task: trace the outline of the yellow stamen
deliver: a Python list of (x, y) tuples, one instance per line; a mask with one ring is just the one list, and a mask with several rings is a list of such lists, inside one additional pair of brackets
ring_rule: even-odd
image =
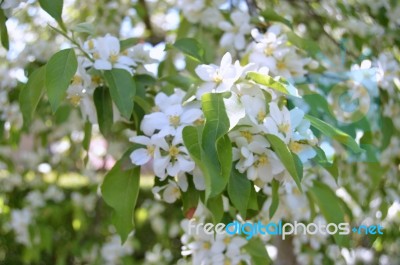
[(99, 53), (95, 52), (94, 54), (93, 52), (93, 58), (96, 60), (100, 59), (100, 57)]
[(278, 70), (282, 70), (286, 69), (286, 65), (284, 61), (281, 60), (277, 61), (277, 62), (276, 66)]
[(274, 51), (274, 49), (272, 47), (268, 46), (264, 49), (264, 54), (267, 56), (272, 56)]
[(289, 145), (289, 147), (294, 153), (298, 153), (299, 152), (303, 149), (303, 145), (300, 143), (293, 141), (291, 141)]
[(223, 80), (223, 78), (218, 74), (216, 74), (213, 79), (214, 82), (218, 84), (222, 82)]
[(248, 131), (242, 131), (240, 132), (241, 136), (242, 136), (249, 142), (251, 142), (253, 138), (253, 135)]
[(94, 49), (94, 44), (93, 40), (89, 40), (88, 42), (88, 46), (90, 50)]
[(169, 150), (169, 155), (172, 157), (176, 157), (179, 153), (180, 152), (178, 148), (175, 146), (171, 146)]
[(95, 75), (91, 77), (91, 81), (96, 85), (100, 85), (101, 84), (101, 80), (102, 80), (100, 76), (96, 75)]
[(223, 241), (226, 245), (230, 243), (231, 242), (231, 238), (229, 237), (225, 237), (223, 240)]
[(150, 156), (153, 156), (154, 155), (155, 147), (153, 146), (149, 146), (151, 145), (147, 146), (147, 151)]
[(119, 55), (117, 54), (114, 54), (110, 55), (110, 62), (113, 64), (117, 63), (119, 58)]
[(202, 118), (197, 119), (195, 122), (194, 120), (194, 125), (199, 126), (199, 125), (203, 125), (205, 120)]
[(78, 85), (82, 84), (83, 80), (81, 77), (82, 76), (76, 75), (75, 75), (72, 80), (72, 85)]
[(264, 120), (266, 116), (265, 112), (261, 110), (260, 110), (257, 115), (257, 121), (260, 123), (262, 123)]
[(283, 133), (287, 133), (288, 132), (290, 128), (290, 124), (285, 123), (283, 124), (278, 125), (278, 127), (279, 131)]
[(267, 164), (269, 160), (268, 159), (265, 155), (263, 155), (259, 157), (257, 165), (258, 166)]
[(69, 100), (73, 106), (76, 106), (74, 107), (78, 106), (81, 100), (81, 96), (76, 94), (77, 95), (73, 95), (69, 97)]
[(208, 242), (204, 242), (203, 244), (203, 248), (206, 249), (210, 249), (211, 248), (211, 244)]
[(169, 117), (169, 121), (172, 126), (177, 127), (180, 123), (180, 117), (176, 115), (171, 116)]

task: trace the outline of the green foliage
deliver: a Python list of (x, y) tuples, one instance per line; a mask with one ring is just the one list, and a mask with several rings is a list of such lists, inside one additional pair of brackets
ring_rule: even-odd
[(71, 30), (75, 32), (81, 33), (85, 33), (91, 35), (93, 35), (95, 31), (95, 28), (93, 24), (92, 23), (84, 22), (82, 23), (80, 23), (74, 26)]
[(224, 189), (228, 181), (232, 163), (232, 146), (229, 139), (226, 134), (229, 129), (229, 119), (226, 113), (222, 94), (213, 94), (209, 93), (202, 96), (202, 107), (206, 120), (202, 136), (201, 146), (205, 153), (204, 162), (206, 166), (206, 170), (209, 171), (208, 177), (205, 182), (209, 184), (206, 190), (206, 199), (220, 194)]
[(63, 22), (62, 18), (63, 4), (63, 0), (39, 0), (40, 6), (51, 16), (55, 19), (63, 30), (66, 31), (66, 28)]
[(293, 32), (289, 32), (287, 33), (288, 39), (289, 41), (296, 46), (308, 52), (311, 56), (315, 57), (320, 54), (320, 49), (318, 44), (312, 40), (310, 39), (305, 39), (300, 37)]
[(22, 88), (19, 97), (19, 101), (24, 121), (24, 126), (28, 127), (30, 124), (36, 109), (42, 96), (43, 96), (45, 89), (45, 76), (46, 68), (43, 66), (34, 71), (30, 76), (28, 81), (26, 85)]
[(251, 185), (252, 185), (251, 181), (247, 179), (247, 176), (243, 173), (238, 172), (237, 169), (232, 166), (231, 174), (229, 179), (228, 186), (228, 193), (229, 197), (232, 202), (233, 206), (237, 209), (242, 217), (246, 219), (247, 210), (251, 192)]
[(287, 146), (280, 138), (275, 135), (271, 134), (266, 134), (266, 138), (270, 143), (274, 151), (277, 155), (281, 161), (296, 183), (300, 191), (302, 191), (301, 182), (302, 177), (303, 173), (302, 170), (300, 173), (298, 166), (298, 161), (294, 156)]
[(265, 74), (261, 74), (256, 72), (249, 72), (246, 77), (248, 79), (252, 80), (257, 83), (268, 87), (273, 89), (284, 94), (288, 95), (289, 94), (289, 90), (288, 92), (286, 85), (278, 80), (276, 80), (270, 76)]
[(101, 188), (103, 199), (114, 210), (113, 223), (117, 231), (121, 238), (122, 242), (126, 241), (130, 232), (132, 231), (134, 224), (134, 211), (139, 192), (140, 174), (140, 167), (136, 167), (127, 169), (124, 166), (125, 157), (131, 153), (127, 152), (125, 156), (115, 164), (113, 168), (106, 175)]
[[(313, 185), (310, 189), (311, 194), (314, 200), (317, 204), (323, 216), (324, 216), (328, 223), (333, 223), (338, 224), (344, 222), (344, 215), (340, 200), (339, 200), (334, 192), (327, 185), (323, 183), (318, 181), (314, 181)], [(340, 235), (339, 233), (335, 233), (333, 236), (337, 244), (343, 247), (349, 247), (349, 240), (348, 235)]]
[(183, 38), (178, 40), (172, 45), (176, 48), (182, 52), (186, 55), (191, 57), (199, 62), (205, 62), (205, 50), (197, 40), (190, 38)]
[(220, 222), (222, 219), (224, 213), (222, 196), (220, 195), (208, 199), (207, 204), (206, 204), (212, 215), (213, 221), (215, 224)]
[(130, 119), (133, 110), (134, 104), (134, 97), (136, 93), (136, 87), (131, 75), (125, 70), (121, 69), (111, 69), (113, 70), (108, 70), (104, 72), (104, 76), (108, 84), (110, 91), (111, 97), (116, 105), (118, 109), (121, 113), (124, 118)]
[(46, 66), (45, 80), (45, 84), (47, 91), (47, 93), (53, 112), (57, 110), (65, 96), (67, 90), (70, 84), (71, 80), (75, 74), (77, 69), (78, 64), (74, 49), (65, 49), (53, 55), (48, 62)]
[(345, 145), (350, 148), (353, 152), (358, 153), (362, 152), (363, 151), (355, 141), (352, 137), (340, 130), (319, 119), (309, 115), (305, 115), (305, 118), (309, 120), (311, 123), (311, 125), (320, 131), (325, 135)]
[(272, 200), (271, 205), (269, 211), (269, 218), (272, 219), (279, 205), (279, 185), (280, 185), (278, 181), (274, 179), (271, 184), (272, 186)]
[(266, 265), (271, 264), (271, 258), (270, 260), (267, 250), (266, 252), (265, 244), (259, 239), (253, 238), (246, 244), (244, 248), (246, 251), (251, 257), (253, 263), (251, 264), (258, 265)]
[(100, 131), (103, 135), (108, 136), (110, 136), (111, 132), (111, 128), (113, 124), (113, 109), (112, 102), (109, 90), (107, 87), (99, 87), (95, 89), (93, 97), (95, 106), (96, 107), (97, 117), (98, 122)]
[(8, 31), (6, 25), (7, 18), (2, 9), (0, 9), (0, 37), (1, 43), (4, 48), (8, 50), (9, 48), (9, 42)]

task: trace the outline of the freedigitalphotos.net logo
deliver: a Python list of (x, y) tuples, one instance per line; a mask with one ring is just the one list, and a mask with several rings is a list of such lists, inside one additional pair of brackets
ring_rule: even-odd
[(332, 223), (325, 224), (317, 223), (310, 223), (306, 224), (301, 222), (287, 223), (283, 223), (282, 221), (276, 222), (270, 222), (264, 225), (261, 221), (255, 222), (246, 222), (242, 223), (236, 220), (228, 224), (220, 223), (215, 224), (211, 223), (196, 223), (196, 219), (191, 219), (188, 223), (188, 231), (189, 235), (204, 233), (209, 235), (218, 234), (227, 234), (231, 236), (238, 235), (245, 235), (247, 240), (248, 240), (257, 235), (266, 236), (264, 235), (280, 236), (284, 240), (289, 235), (296, 235), (300, 234), (309, 235), (314, 235), (318, 233), (332, 235), (336, 234), (343, 235), (347, 235), (354, 233), (366, 235), (370, 234), (373, 235), (377, 234), (382, 235), (383, 233), (383, 228), (380, 224), (374, 225), (368, 225), (352, 226), (348, 223), (338, 223), (340, 224)]

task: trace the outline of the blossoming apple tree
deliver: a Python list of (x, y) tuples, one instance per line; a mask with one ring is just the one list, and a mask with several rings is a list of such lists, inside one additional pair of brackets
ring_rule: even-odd
[[(0, 247), (0, 259), (9, 264), (49, 262), (60, 264), (143, 264), (331, 264), (336, 263), (395, 264), (399, 248), (398, 241), (400, 217), (399, 186), (399, 77), (399, 4), (395, 1), (349, 3), (345, 1), (212, 1), (198, 0), (144, 1), (78, 1), (48, 0), (28, 1), (2, 0), (0, 6), (1, 55), (5, 58), (0, 63), (0, 136), (1, 180), (0, 214), (5, 216), (1, 233), (25, 253), (20, 257), (11, 251), (12, 245)], [(385, 235), (334, 234), (294, 235), (284, 240), (271, 236), (255, 236), (248, 241), (242, 236), (191, 234), (187, 223), (192, 219), (196, 223), (228, 223), (234, 220), (266, 223), (273, 221), (362, 225), (383, 224)], [(180, 238), (178, 252), (168, 239)], [(154, 238), (145, 240), (149, 229)]]

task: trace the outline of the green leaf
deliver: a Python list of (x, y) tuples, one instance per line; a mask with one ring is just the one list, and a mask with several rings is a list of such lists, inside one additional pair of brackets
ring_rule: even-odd
[(4, 48), (8, 50), (9, 48), (9, 40), (8, 31), (6, 25), (7, 18), (5, 15), (3, 10), (1, 8), (0, 11), (0, 35), (1, 43)]
[(123, 51), (127, 49), (128, 48), (132, 47), (138, 43), (139, 41), (139, 39), (137, 38), (127, 38), (129, 39), (121, 40), (120, 43), (120, 50)]
[(85, 134), (84, 138), (82, 142), (82, 147), (83, 145), (84, 150), (88, 151), (89, 149), (91, 139), (92, 131), (92, 124), (88, 121), (86, 121), (84, 127), (84, 134)]
[(95, 107), (96, 107), (97, 117), (98, 122), (100, 131), (104, 136), (109, 136), (111, 132), (111, 128), (113, 123), (113, 109), (111, 97), (109, 91), (106, 87), (99, 87), (95, 89), (93, 96)]
[[(221, 167), (215, 161), (218, 161), (218, 157), (213, 157), (217, 160), (213, 161), (206, 155), (202, 148), (202, 144), (203, 126), (199, 126), (195, 127), (191, 126), (187, 126), (183, 129), (182, 134), (184, 143), (191, 157), (199, 167), (203, 173), (205, 179), (206, 193), (211, 191), (215, 185), (215, 181), (212, 182), (213, 176), (220, 178), (221, 171)], [(221, 184), (224, 185), (224, 183)]]
[(286, 25), (290, 28), (293, 29), (293, 26), (291, 22), (278, 14), (271, 8), (266, 10), (265, 10), (261, 12), (261, 16), (263, 16), (264, 17), (266, 21), (271, 21), (280, 22)]
[(247, 179), (246, 175), (242, 173), (238, 172), (234, 166), (232, 166), (232, 170), (228, 184), (228, 192), (229, 198), (232, 202), (233, 206), (238, 210), (241, 216), (245, 219), (249, 202), (251, 190), (251, 181)]
[(322, 95), (314, 93), (311, 94), (303, 95), (303, 99), (310, 107), (310, 114), (314, 115), (315, 116), (319, 116), (316, 114), (322, 113), (328, 117), (328, 118), (333, 120), (336, 121), (336, 120), (335, 116), (334, 116), (330, 106), (326, 99), (326, 97)]
[[(84, 150), (89, 151), (90, 144), (92, 135), (92, 124), (88, 121), (86, 121), (84, 127), (84, 138), (82, 142), (82, 146)], [(89, 154), (87, 151), (84, 159), (84, 161), (83, 159), (85, 166), (87, 163), (89, 158)]]
[(270, 143), (274, 150), (274, 151), (277, 155), (296, 183), (300, 191), (302, 191), (301, 183), (301, 176), (299, 176), (298, 172), (298, 168), (294, 159), (294, 157), (288, 147), (280, 138), (275, 135), (271, 134), (266, 134), (266, 138)]
[(77, 70), (78, 62), (75, 53), (73, 49), (66, 49), (60, 51), (52, 56), (46, 65), (45, 82), (47, 93), (53, 113), (57, 110), (60, 104), (65, 97), (66, 93), (71, 81)]
[(392, 119), (388, 117), (381, 117), (381, 126), (382, 130), (381, 130), (383, 135), (381, 143), (381, 150), (385, 150), (389, 145), (392, 137), (395, 132), (395, 128)]
[[(140, 167), (136, 167), (126, 170), (123, 167), (123, 159), (120, 159), (108, 173), (105, 178), (101, 187), (102, 196), (107, 205), (114, 209), (113, 223), (120, 237), (122, 242), (125, 242), (129, 234), (132, 230), (134, 226), (134, 210), (139, 192), (140, 174)], [(129, 155), (128, 151), (124, 156)]]
[(202, 158), (201, 140), (202, 130), (203, 130), (202, 126), (195, 127), (193, 126), (187, 126), (182, 130), (182, 135), (185, 146), (187, 149), (191, 157), (200, 168), (203, 164), (201, 160)]
[[(314, 185), (310, 188), (310, 192), (315, 202), (318, 204), (320, 211), (325, 218), (328, 223), (333, 223), (338, 224), (344, 222), (344, 214), (343, 210), (341, 206), (341, 202), (333, 191), (327, 185), (322, 183), (318, 181), (314, 181)], [(344, 247), (349, 247), (349, 240), (348, 235), (341, 235), (337, 233), (333, 235), (333, 236), (337, 244)]]
[(315, 57), (316, 56), (320, 53), (320, 49), (318, 44), (315, 42), (309, 39), (304, 39), (300, 37), (293, 32), (287, 32), (287, 36), (289, 41), (290, 42), (294, 45), (308, 52), (310, 55)]
[(133, 110), (134, 102), (134, 97), (136, 93), (136, 87), (132, 77), (128, 71), (121, 69), (117, 69), (113, 68), (115, 69), (105, 71), (104, 76), (109, 86), (110, 90), (111, 97), (119, 110), (123, 116), (129, 120)]
[(218, 139), (216, 143), (218, 158), (218, 160), (221, 166), (221, 174), (227, 182), (231, 173), (232, 165), (232, 144), (228, 135), (226, 133), (225, 135)]
[(358, 153), (359, 153), (363, 151), (352, 137), (340, 130), (319, 119), (309, 115), (305, 115), (305, 118), (311, 122), (311, 125), (320, 131), (325, 135), (349, 147), (353, 152)]
[(227, 137), (220, 142), (218, 141), (229, 131), (229, 120), (226, 113), (222, 94), (208, 93), (202, 96), (202, 108), (206, 119), (202, 136), (201, 144), (204, 151), (205, 156), (202, 157), (207, 170), (211, 173), (205, 175), (212, 179), (206, 179), (206, 183), (209, 183), (209, 189), (206, 188), (206, 199), (217, 195), (224, 190), (229, 178), (232, 161), (232, 156), (223, 155), (224, 149), (231, 149), (232, 147)]
[(196, 189), (192, 180), (192, 178), (191, 178), (189, 179), (188, 180), (188, 188), (186, 192), (181, 192), (181, 196), (183, 209), (184, 216), (185, 216), (196, 208), (198, 205), (200, 194)]
[(191, 57), (199, 62), (205, 62), (205, 50), (197, 40), (192, 38), (184, 38), (176, 41), (173, 45), (176, 48), (185, 54)]
[(291, 151), (293, 159), (295, 163), (297, 174), (299, 176), (300, 182), (303, 178), (303, 164), (300, 158), (295, 153)]
[(43, 94), (45, 90), (45, 72), (46, 70), (44, 66), (42, 66), (34, 71), (29, 77), (27, 84), (21, 89), (19, 96), (19, 102), (25, 126), (29, 126), (31, 122), (34, 113)]
[(90, 35), (93, 35), (95, 31), (95, 28), (93, 24), (91, 23), (85, 22), (75, 25), (72, 29), (72, 31), (80, 33), (86, 33)]
[(175, 74), (173, 75), (166, 76), (160, 79), (160, 81), (166, 81), (171, 84), (177, 87), (182, 88), (186, 91), (197, 81), (193, 78), (184, 76), (180, 74)]
[(289, 92), (285, 84), (274, 79), (270, 76), (268, 75), (255, 72), (248, 72), (246, 78), (251, 80), (259, 84), (266, 86), (284, 94), (289, 95)]
[(178, 29), (177, 28), (176, 38), (179, 39), (180, 39), (188, 35), (189, 32), (192, 25), (184, 16), (181, 16), (181, 18)]
[(53, 115), (54, 116), (55, 124), (60, 125), (63, 123), (65, 123), (68, 119), (72, 109), (72, 106), (70, 105), (61, 105)]
[(271, 260), (270, 259), (264, 243), (258, 238), (253, 238), (243, 247), (247, 253), (251, 256), (252, 262), (253, 260), (252, 264), (257, 265), (266, 265), (271, 264)]
[(0, 142), (3, 138), (4, 134), (4, 128), (5, 122), (6, 121), (0, 120)]
[(51, 16), (55, 19), (63, 30), (66, 31), (65, 25), (64, 24), (62, 20), (63, 2), (63, 0), (39, 0), (39, 3), (42, 8)]
[(326, 169), (332, 176), (335, 180), (337, 182), (339, 176), (338, 161), (336, 158), (334, 158), (333, 163), (330, 163), (326, 157), (325, 153), (321, 148), (316, 146), (314, 149), (315, 150), (317, 155), (316, 156), (313, 160), (320, 165)]
[(250, 194), (247, 208), (253, 210), (258, 211), (260, 208), (258, 202), (258, 197), (257, 199), (258, 194), (253, 185), (250, 188)]
[(272, 219), (278, 207), (279, 203), (279, 183), (278, 181), (274, 179), (272, 182), (272, 200), (271, 205), (269, 211), (269, 218)]
[(210, 212), (211, 212), (214, 224), (216, 224), (220, 222), (222, 218), (224, 213), (222, 196), (220, 195), (209, 199), (207, 202), (207, 207)]

